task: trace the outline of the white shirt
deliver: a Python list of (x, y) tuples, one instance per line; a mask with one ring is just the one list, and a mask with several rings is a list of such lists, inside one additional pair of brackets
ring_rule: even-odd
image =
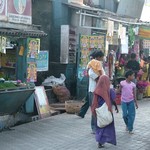
[[(89, 92), (94, 92), (94, 91), (96, 87), (96, 81), (95, 80), (98, 76), (93, 70), (91, 67), (88, 72), (89, 78)], [(102, 65), (102, 75), (105, 75), (106, 74)], [(102, 63), (101, 61), (100, 63)]]
[(89, 92), (94, 92), (96, 86), (96, 82), (95, 79), (99, 76), (90, 68), (88, 72), (89, 78)]

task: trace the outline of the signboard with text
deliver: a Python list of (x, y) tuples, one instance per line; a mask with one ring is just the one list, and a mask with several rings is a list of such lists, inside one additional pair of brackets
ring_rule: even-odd
[(37, 63), (37, 71), (48, 71), (48, 59), (49, 61), (48, 56), (48, 51), (41, 51), (38, 53), (38, 57), (36, 61)]
[(10, 0), (7, 2), (8, 16), (8, 21), (11, 22), (17, 23), (28, 24), (32, 24), (32, 13), (31, 0)]

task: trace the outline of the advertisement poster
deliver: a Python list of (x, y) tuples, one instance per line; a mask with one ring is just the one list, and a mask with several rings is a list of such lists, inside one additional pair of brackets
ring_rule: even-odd
[(6, 4), (6, 0), (0, 0), (0, 20), (6, 21), (7, 19), (6, 12), (7, 14), (6, 10), (7, 11), (6, 7), (7, 9)]
[(28, 47), (27, 58), (33, 58), (37, 59), (38, 57), (38, 53), (40, 50), (40, 39), (36, 38), (28, 38), (27, 41)]
[(37, 71), (48, 71), (48, 64), (49, 60), (48, 62), (49, 58), (48, 55), (48, 51), (41, 51), (38, 53), (38, 57), (36, 61), (37, 63)]
[(89, 48), (89, 36), (83, 35), (82, 35), (80, 39), (81, 47), (82, 48)]
[(97, 48), (103, 51), (104, 53), (105, 49), (105, 45), (104, 43), (105, 39), (105, 36), (98, 36), (97, 39)]
[(86, 69), (87, 65), (90, 60), (89, 57), (90, 53), (94, 50), (103, 50), (101, 51), (105, 52), (105, 37), (104, 35), (94, 36), (81, 35), (80, 40), (80, 55), (81, 53), (79, 62), (78, 75), (78, 79), (82, 80), (85, 75), (87, 75)]
[(11, 22), (17, 23), (28, 24), (32, 24), (32, 11), (31, 0), (9, 0), (9, 2), (7, 6), (8, 8), (7, 7), (8, 11), (8, 21)]
[(89, 38), (90, 48), (96, 48), (97, 46), (97, 36), (90, 36)]
[(27, 65), (27, 82), (36, 82), (37, 80), (37, 66), (36, 62), (28, 62)]

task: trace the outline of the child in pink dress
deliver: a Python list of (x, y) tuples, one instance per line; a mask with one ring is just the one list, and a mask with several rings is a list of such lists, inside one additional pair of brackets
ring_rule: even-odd
[(126, 79), (126, 80), (120, 82), (121, 99), (121, 103), (123, 115), (123, 118), (126, 125), (126, 130), (129, 131), (130, 134), (133, 134), (133, 126), (135, 118), (135, 105), (137, 109), (138, 107), (138, 106), (136, 98), (136, 87), (135, 83), (132, 82), (134, 78), (134, 72), (132, 70), (128, 70), (130, 71), (127, 71), (125, 75)]

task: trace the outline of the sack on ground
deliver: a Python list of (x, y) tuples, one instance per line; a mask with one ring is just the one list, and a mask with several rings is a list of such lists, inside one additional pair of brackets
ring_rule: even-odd
[(102, 128), (110, 124), (111, 122), (112, 124), (113, 119), (112, 114), (108, 109), (108, 107), (106, 103), (104, 103), (101, 107), (94, 109), (96, 110), (97, 120), (97, 126), (101, 128)]
[(64, 86), (56, 86), (52, 87), (54, 94), (58, 97), (56, 98), (60, 101), (58, 102), (65, 102), (65, 101), (70, 99), (70, 91)]

